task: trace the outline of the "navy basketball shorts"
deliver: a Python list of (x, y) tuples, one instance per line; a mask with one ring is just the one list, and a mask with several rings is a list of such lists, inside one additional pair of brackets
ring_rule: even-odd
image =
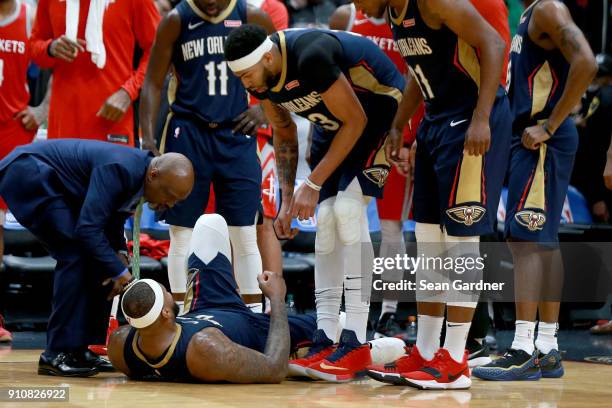
[(575, 156), (578, 146), (578, 134), (574, 124), (570, 119), (566, 119), (555, 133), (553, 137), (541, 145), (538, 150), (528, 150), (521, 143), (522, 134), (515, 134), (512, 139), (505, 227), (505, 237), (534, 242), (545, 243), (558, 243), (558, 232), (562, 211), (572, 171)]
[(216, 203), (216, 212), (223, 216), (230, 226), (247, 226), (255, 224), (257, 214), (261, 204), (261, 168), (257, 153), (257, 138), (239, 134), (234, 134), (231, 128), (210, 128), (208, 124), (174, 115), (170, 120), (166, 129), (166, 137), (165, 152), (173, 152), (182, 153), (191, 160), (195, 171), (195, 180), (192, 192), (184, 201), (179, 202), (160, 217), (171, 225), (192, 228), (199, 217), (204, 211), (208, 203), (211, 181), (214, 188)]
[[(354, 178), (357, 178), (364, 196), (382, 198), (384, 187), (390, 172), (391, 166), (386, 157), (384, 146), (391, 124), (397, 110), (397, 103), (392, 99), (380, 101), (375, 109), (364, 106), (368, 121), (367, 125), (356, 144), (341, 164), (323, 184), (319, 198), (320, 202), (337, 195), (339, 191), (345, 191)], [(313, 170), (327, 153), (336, 133), (327, 131), (314, 124), (312, 135), (312, 141), (310, 155), (310, 166)]]
[(435, 120), (424, 119), (417, 133), (417, 147), (415, 168), (414, 203), (413, 215), (416, 222), (443, 225), (450, 236), (479, 236), (493, 233), (501, 191), (508, 165), (512, 130), (510, 108), (506, 95), (497, 97), (490, 117), (491, 143), (489, 151), (483, 156), (471, 156), (463, 154), (466, 132), (470, 124), (472, 112), (454, 115)]

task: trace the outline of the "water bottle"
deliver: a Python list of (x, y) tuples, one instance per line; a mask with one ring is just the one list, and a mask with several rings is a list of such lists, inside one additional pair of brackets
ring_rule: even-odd
[(416, 316), (409, 316), (408, 319), (408, 326), (406, 332), (406, 337), (408, 341), (411, 345), (416, 343), (417, 333), (417, 327)]
[(294, 301), (293, 294), (288, 294), (287, 297), (287, 301), (286, 305), (287, 315), (297, 315), (297, 312)]

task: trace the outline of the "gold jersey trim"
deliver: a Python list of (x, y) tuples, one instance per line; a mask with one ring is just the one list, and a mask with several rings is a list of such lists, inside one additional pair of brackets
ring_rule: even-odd
[(145, 356), (143, 355), (138, 346), (138, 342), (139, 334), (138, 332), (134, 335), (132, 343), (132, 347), (133, 351), (138, 358), (152, 368), (157, 369), (161, 368), (166, 365), (172, 356), (176, 348), (178, 342), (182, 333), (182, 327), (177, 323), (175, 323), (176, 331), (173, 339), (169, 347), (165, 353), (164, 356), (160, 362), (155, 364), (151, 364)]
[(280, 92), (285, 84), (287, 73), (287, 57), (286, 40), (285, 35), (283, 31), (278, 31), (279, 43), (279, 50), (281, 54), (282, 62), (282, 67), (281, 76), (278, 83), (270, 90), (273, 92)]
[(197, 15), (204, 20), (213, 24), (217, 24), (221, 22), (227, 18), (232, 12), (237, 4), (237, 0), (230, 0), (230, 1), (226, 9), (221, 12), (218, 16), (212, 17), (206, 14), (199, 9), (196, 4), (194, 0), (187, 0), (188, 4)]
[(365, 89), (378, 95), (388, 96), (393, 98), (400, 104), (403, 96), (400, 90), (380, 83), (374, 75), (363, 66), (359, 65), (349, 69), (349, 75), (352, 83), (357, 86)]

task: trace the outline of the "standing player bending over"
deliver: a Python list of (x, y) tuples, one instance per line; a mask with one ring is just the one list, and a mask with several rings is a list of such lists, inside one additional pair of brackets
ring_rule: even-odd
[[(425, 100), (426, 116), (418, 131), (416, 150), (414, 200), (415, 231), (419, 253), (432, 258), (440, 257), (445, 251), (455, 257), (478, 256), (480, 236), (494, 232), (496, 213), (509, 155), (510, 141), (510, 111), (506, 94), (500, 86), (503, 70), (505, 42), (467, 0), (355, 0), (356, 7), (371, 16), (380, 17), (388, 13), (396, 43), (412, 74), (404, 93), (404, 98), (390, 134), (389, 153), (394, 160), (400, 159), (396, 153), (401, 145), (401, 131), (420, 103)], [(449, 389), (469, 388), (471, 383), (465, 346), (478, 295), (458, 292), (429, 293), (417, 290), (419, 322), (416, 345), (411, 353), (390, 366), (373, 367), (368, 374), (379, 380), (422, 388)], [(436, 271), (420, 269), (416, 271), (416, 280), (430, 280)], [(447, 318), (445, 344), (440, 349), (440, 336), (446, 310)], [(496, 0), (497, 10), (505, 13), (504, 2)]]
[[(306, 358), (292, 361), (289, 366), (293, 373), (334, 381), (347, 381), (362, 373), (370, 362), (369, 347), (365, 343), (371, 285), (373, 251), (368, 230), (366, 207), (371, 197), (380, 197), (389, 171), (383, 147), (384, 140), (401, 99), (404, 80), (389, 58), (371, 40), (349, 33), (325, 31), (311, 29), (282, 31), (269, 37), (260, 27), (245, 25), (231, 32), (225, 44), (225, 55), (230, 67), (252, 94), (259, 98), (274, 131), (274, 142), (282, 194), (282, 204), (275, 226), (279, 238), (292, 238), (296, 233), (290, 230), (291, 218), (307, 219), (313, 216), (316, 205), (320, 202), (316, 240), (315, 292), (318, 329), (314, 336), (311, 352)], [(294, 112), (314, 123), (311, 153), (312, 173), (294, 194), (294, 186), (298, 154), (296, 127), (288, 112)], [(332, 347), (337, 331), (343, 286), (347, 318), (337, 349)]]
[(290, 351), (299, 343), (310, 339), (315, 329), (315, 319), (311, 316), (290, 316), (288, 320), (284, 302), (286, 287), (281, 274), (267, 271), (258, 276), (259, 285), (264, 295), (271, 300), (271, 315), (251, 312), (238, 294), (236, 281), (233, 276), (229, 232), (225, 220), (218, 214), (202, 215), (195, 225), (191, 240), (188, 261), (189, 276), (185, 307), (188, 313), (178, 318), (178, 307), (171, 294), (155, 281), (147, 279), (136, 281), (125, 292), (122, 299), (122, 309), (131, 326), (121, 327), (112, 334), (108, 348), (108, 354), (113, 366), (132, 378), (174, 381), (188, 381), (248, 383), (277, 383), (285, 378)]
[[(557, 342), (557, 331), (561, 292), (563, 285), (563, 264), (558, 246), (558, 229), (578, 144), (578, 136), (573, 120), (567, 116), (578, 103), (597, 72), (597, 64), (588, 43), (583, 34), (573, 21), (565, 5), (554, 0), (541, 0), (535, 2), (523, 13), (519, 27), (512, 43), (509, 94), (514, 113), (513, 132), (505, 231), (514, 260), (516, 311), (517, 320), (514, 341), (504, 357), (474, 370), (474, 376), (489, 380), (529, 380), (560, 377), (564, 374)], [(536, 318), (538, 311), (540, 319), (537, 338), (534, 345)]]

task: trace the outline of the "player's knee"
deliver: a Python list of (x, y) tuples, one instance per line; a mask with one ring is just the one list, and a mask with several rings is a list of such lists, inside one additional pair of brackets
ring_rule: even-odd
[(343, 197), (338, 197), (333, 208), (339, 237), (341, 242), (345, 245), (350, 245), (358, 243), (361, 237), (361, 230), (362, 222), (361, 217), (363, 216), (362, 205), (360, 201), (354, 199)]
[(421, 223), (417, 222), (415, 226), (415, 235), (417, 242), (443, 242), (443, 237), (440, 228), (439, 224), (435, 224)]
[(315, 241), (315, 252), (318, 254), (329, 254), (334, 250), (335, 244), (336, 224), (334, 216), (333, 207), (329, 205), (321, 205), (317, 214), (317, 229)]
[(203, 262), (207, 263), (220, 253), (224, 254), (231, 262), (231, 253), (228, 227), (224, 218), (218, 214), (204, 214), (198, 219), (194, 227), (190, 244), (190, 251), (196, 254)]

